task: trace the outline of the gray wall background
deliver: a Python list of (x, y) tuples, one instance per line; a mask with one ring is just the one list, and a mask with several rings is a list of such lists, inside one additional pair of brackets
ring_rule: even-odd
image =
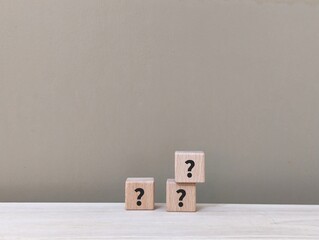
[(319, 203), (319, 6), (317, 1), (194, 0), (181, 1), (177, 0), (89, 1), (84, 0), (68, 1), (35, 0), (23, 1), (0, 0), (0, 201), (124, 201), (124, 184), (126, 177), (153, 176), (156, 180), (156, 202), (165, 202), (165, 180), (174, 176), (174, 150), (204, 150), (206, 154), (206, 184), (198, 184), (198, 202), (253, 203)]

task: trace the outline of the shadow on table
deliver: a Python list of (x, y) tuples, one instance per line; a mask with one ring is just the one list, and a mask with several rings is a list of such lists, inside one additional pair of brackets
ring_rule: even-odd
[(197, 212), (205, 211), (205, 209), (211, 208), (215, 206), (217, 206), (217, 204), (209, 204), (211, 205), (203, 204), (197, 204), (196, 208)]

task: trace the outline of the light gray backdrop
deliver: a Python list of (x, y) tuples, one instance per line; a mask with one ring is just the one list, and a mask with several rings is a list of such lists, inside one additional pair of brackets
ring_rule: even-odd
[(24, 1), (0, 0), (0, 201), (123, 201), (125, 177), (152, 176), (156, 178), (156, 202), (165, 201), (165, 181), (174, 176), (174, 150), (204, 150), (206, 154), (206, 184), (198, 184), (198, 202), (263, 203), (319, 203), (319, 8), (318, 1), (199, 0), (165, 0), (89, 1), (85, 0), (63, 1)]

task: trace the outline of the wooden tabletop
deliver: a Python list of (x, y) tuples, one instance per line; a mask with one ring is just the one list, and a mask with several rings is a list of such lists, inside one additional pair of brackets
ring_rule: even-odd
[(0, 240), (23, 239), (79, 239), (83, 240), (94, 239), (319, 239), (319, 205), (245, 205), (223, 204), (198, 204), (198, 211), (194, 213), (184, 213), (166, 212), (164, 204), (157, 204), (155, 211), (125, 211), (123, 203), (0, 203)]

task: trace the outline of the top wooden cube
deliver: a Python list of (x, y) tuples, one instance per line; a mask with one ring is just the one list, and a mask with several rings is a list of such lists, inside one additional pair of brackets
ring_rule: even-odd
[(178, 183), (196, 183), (205, 182), (205, 156), (204, 152), (200, 151), (176, 151), (175, 154), (175, 181)]

